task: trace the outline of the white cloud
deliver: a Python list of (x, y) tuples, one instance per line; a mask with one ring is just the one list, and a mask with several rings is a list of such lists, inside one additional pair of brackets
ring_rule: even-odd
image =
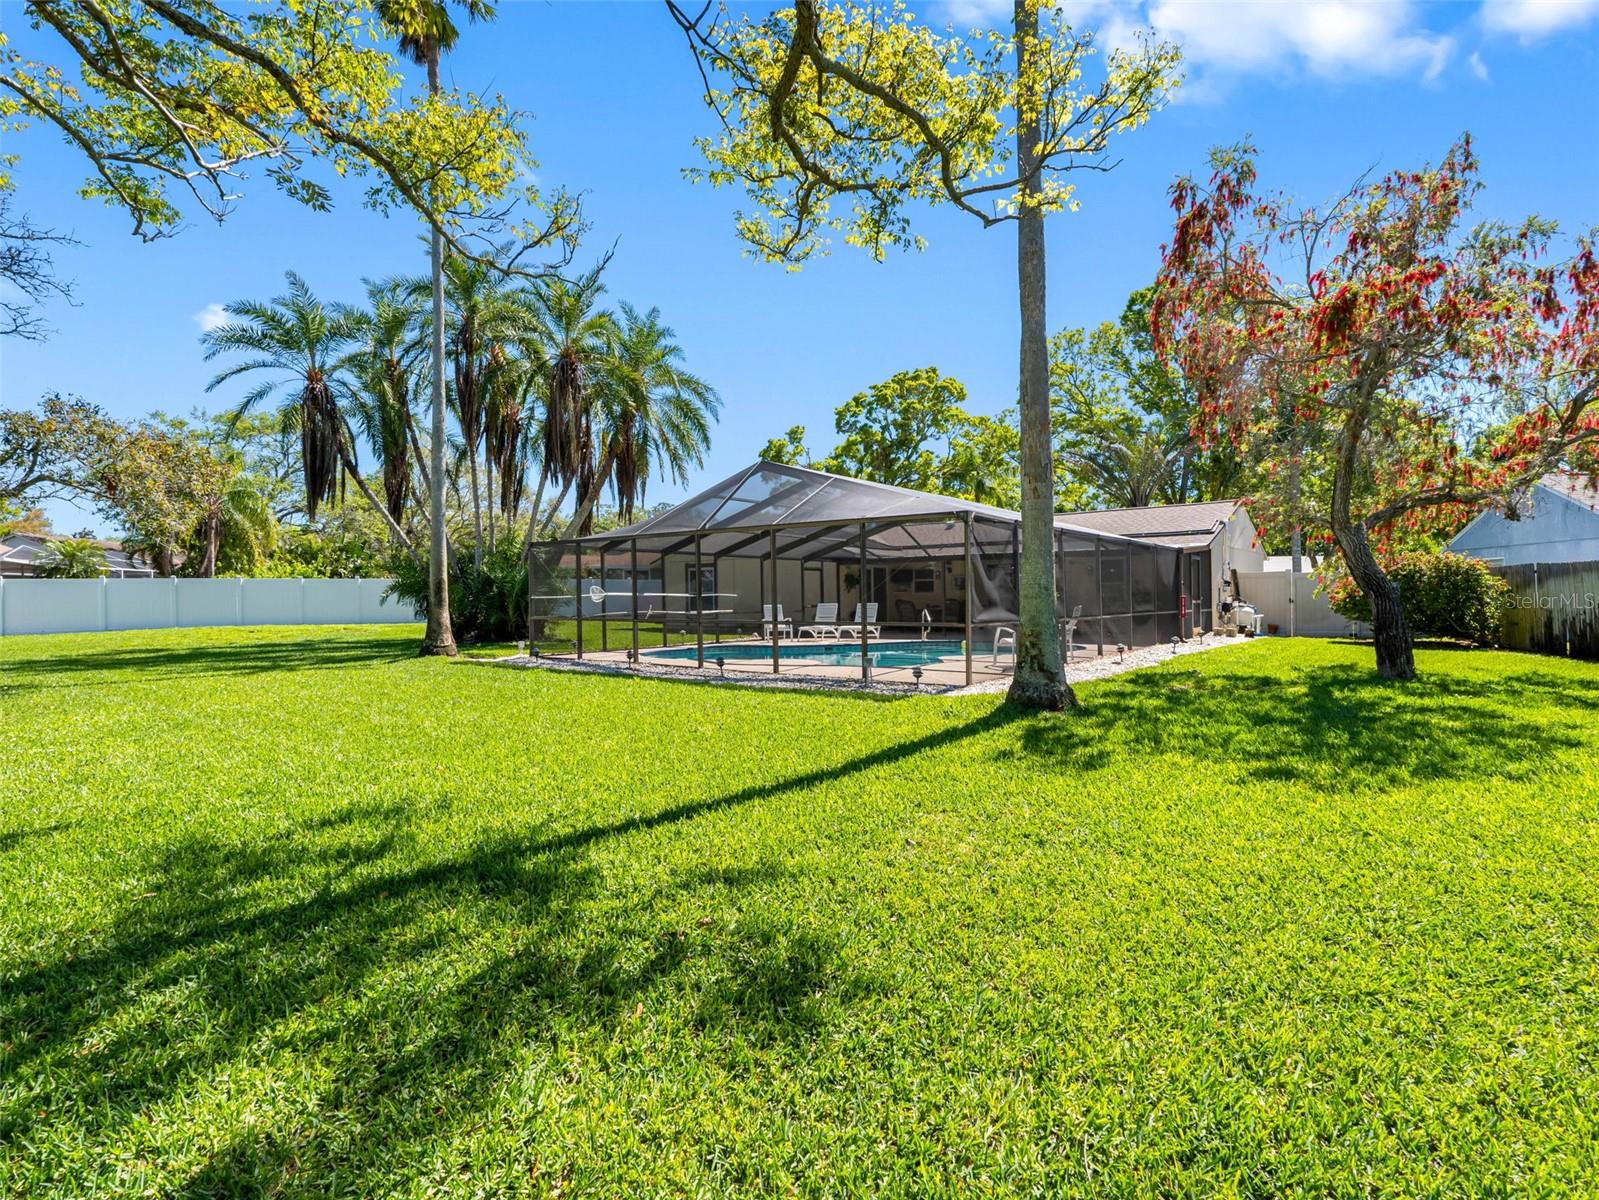
[[(1147, 0), (1071, 0), (1061, 6), (1073, 25), (1098, 27), (1101, 45), (1128, 45), (1134, 29), (1148, 29), (1181, 45), (1191, 82), (1199, 74), (1279, 73), (1303, 68), (1323, 77), (1418, 74), (1429, 81), (1440, 73), (1455, 49), (1454, 38), (1423, 27), (1410, 0)], [(958, 26), (996, 26), (1009, 21), (1012, 0), (946, 0), (941, 15)], [(1558, 3), (1584, 2), (1599, 5), (1599, 0), (1554, 0)]]
[(1490, 31), (1518, 35), (1523, 41), (1532, 41), (1560, 30), (1584, 24), (1599, 13), (1599, 0), (1484, 0), (1480, 15), (1484, 26)]
[(229, 319), (221, 303), (211, 303), (201, 310), (192, 314), (192, 318), (202, 331), (208, 332), (217, 328), (226, 323)]
[(1480, 81), (1485, 83), (1490, 81), (1490, 73), (1486, 63), (1481, 56), (1480, 52), (1473, 51), (1467, 59), (1467, 63), (1474, 76)]
[(1325, 77), (1419, 73), (1428, 80), (1437, 77), (1454, 49), (1453, 39), (1417, 26), (1411, 5), (1395, 0), (1309, 0), (1295, 5), (1275, 0), (1154, 0), (1147, 14), (1156, 32), (1181, 44), (1189, 64), (1235, 72), (1275, 72), (1301, 66)]

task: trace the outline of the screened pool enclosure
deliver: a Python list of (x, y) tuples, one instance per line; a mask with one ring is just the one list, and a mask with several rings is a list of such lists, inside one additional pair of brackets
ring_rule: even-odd
[[(691, 667), (897, 678), (931, 674), (950, 683), (1008, 671), (1018, 622), (1020, 514), (974, 502), (761, 461), (667, 511), (623, 528), (535, 546), (530, 566), (530, 615), (536, 625), (562, 629), (573, 654)], [(1183, 587), (1186, 573), (1183, 549), (1056, 524), (1057, 617), (1078, 655), (1151, 645), (1195, 632)]]

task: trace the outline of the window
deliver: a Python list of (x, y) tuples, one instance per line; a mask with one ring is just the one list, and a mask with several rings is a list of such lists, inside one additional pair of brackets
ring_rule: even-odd
[[(702, 602), (706, 609), (716, 609), (716, 586), (714, 566), (702, 566), (697, 569), (692, 563), (685, 566), (685, 592), (689, 595), (685, 607), (687, 611), (699, 611)], [(698, 570), (698, 583), (696, 586), (696, 570)]]

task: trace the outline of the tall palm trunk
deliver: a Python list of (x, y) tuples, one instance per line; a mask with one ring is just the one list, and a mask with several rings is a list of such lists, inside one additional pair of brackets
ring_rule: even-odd
[[(1036, 151), (1040, 138), (1039, 113), (1019, 94), (1017, 140), (1021, 181), (1021, 204), (1018, 219), (1018, 275), (1020, 310), (1020, 383), (1021, 549), (1018, 633), (1010, 701), (1029, 707), (1056, 710), (1076, 704), (1076, 699), (1063, 674), (1054, 571), (1054, 481), (1046, 316), (1044, 217), (1036, 202), (1039, 185)], [(1029, 79), (1038, 31), (1037, 7), (1026, 0), (1016, 0), (1014, 8), (1019, 88)]]
[(593, 511), (615, 460), (615, 443), (610, 442), (592, 476), (587, 482), (587, 486), (579, 498), (579, 504), (573, 519), (563, 534), (563, 539), (578, 536), (587, 536), (592, 530)]
[[(424, 655), (456, 656), (457, 652), (450, 615), (445, 516), (445, 373), (443, 255), (442, 236), (433, 226), (430, 241), (430, 257), (432, 296), (432, 354), (431, 441), (429, 599), (426, 631), (420, 652)], [(435, 96), (440, 91), (439, 68), (439, 50), (435, 44), (428, 54), (427, 70), (429, 91)]]
[(474, 568), (481, 569), (484, 537), (484, 527), (482, 518), (479, 473), (475, 446), (467, 450), (469, 484), (473, 510), (474, 544)]

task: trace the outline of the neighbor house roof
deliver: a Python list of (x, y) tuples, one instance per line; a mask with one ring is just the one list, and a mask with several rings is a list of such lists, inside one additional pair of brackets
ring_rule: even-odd
[[(0, 538), (0, 570), (9, 569), (8, 573), (32, 573), (38, 560), (51, 543), (66, 540), (66, 535), (55, 534), (13, 533)], [(154, 574), (146, 560), (127, 552), (120, 541), (101, 539), (88, 539), (104, 552), (108, 570), (113, 574)]]
[(1599, 510), (1599, 489), (1590, 479), (1581, 475), (1561, 473), (1550, 473), (1540, 481), (1541, 486), (1588, 508)]
[(1242, 503), (1237, 498), (1219, 501), (1073, 512), (1058, 514), (1055, 519), (1057, 525), (1142, 540), (1153, 540), (1166, 545), (1184, 548), (1208, 546)]

